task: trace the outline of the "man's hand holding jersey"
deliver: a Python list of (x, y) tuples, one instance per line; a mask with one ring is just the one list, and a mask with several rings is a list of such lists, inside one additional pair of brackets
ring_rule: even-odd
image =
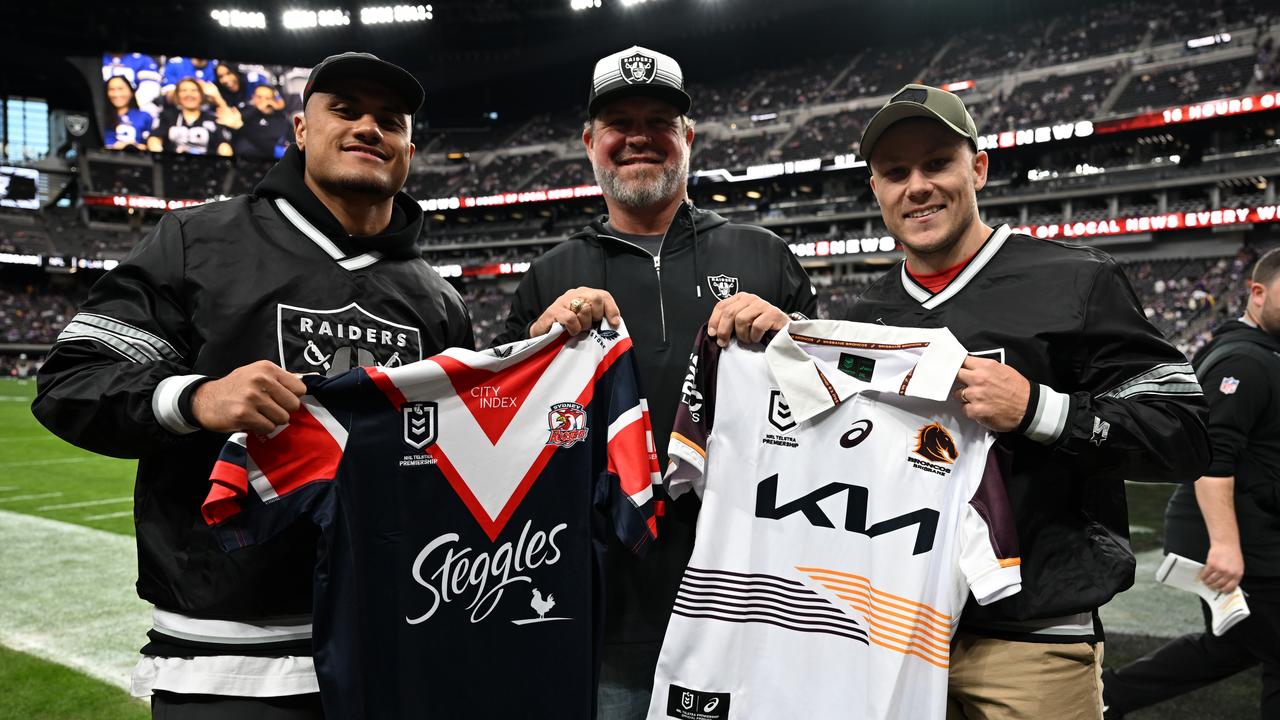
[(591, 288), (579, 287), (565, 292), (558, 298), (529, 327), (529, 338), (538, 337), (547, 333), (555, 323), (561, 324), (570, 335), (576, 335), (599, 324), (601, 319), (607, 319), (611, 326), (617, 326), (621, 320), (620, 312), (611, 294), (606, 291)]
[(742, 342), (759, 343), (767, 332), (781, 330), (791, 319), (779, 309), (753, 293), (739, 292), (721, 301), (714, 307), (707, 325), (708, 336), (715, 338), (720, 347), (727, 347), (729, 340), (736, 336)]
[(307, 392), (306, 387), (300, 378), (269, 361), (263, 360), (241, 367), (222, 378), (203, 383), (192, 394), (192, 414), (202, 429), (223, 433), (241, 432), (268, 433), (287, 422), (290, 416), (300, 405), (299, 398)]
[[(789, 321), (789, 317), (770, 303), (752, 293), (738, 293), (717, 303), (708, 322), (708, 334), (716, 339), (721, 348), (727, 346), (730, 339), (736, 336), (744, 342), (759, 343), (767, 332), (782, 329)], [(604, 318), (615, 327), (620, 321), (620, 312), (614, 298), (607, 291), (584, 287), (580, 287), (565, 292), (530, 325), (529, 337), (537, 337), (549, 332), (553, 324), (560, 323), (570, 335), (575, 335), (596, 325)]]
[(998, 432), (1010, 432), (1019, 426), (1026, 413), (1031, 391), (1030, 382), (1016, 370), (1006, 364), (989, 359), (967, 356), (957, 375), (957, 381), (961, 386), (953, 396), (963, 404), (964, 415), (991, 430)]

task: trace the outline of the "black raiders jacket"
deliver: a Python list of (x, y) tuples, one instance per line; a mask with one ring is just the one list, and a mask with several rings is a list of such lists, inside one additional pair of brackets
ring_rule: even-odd
[[(420, 256), (418, 246), (423, 220), (421, 208), (404, 192), (395, 196), (392, 222), (384, 233), (366, 238), (351, 238), (302, 181), (303, 158), (294, 146), (250, 195), (170, 212), (120, 265), (102, 277), (56, 342), (39, 375), (33, 413), (51, 431), (73, 444), (104, 455), (139, 459), (134, 509), (139, 560), (138, 593), (157, 607), (186, 617), (243, 620), (309, 615), (316, 548), (313, 528), (299, 526), (267, 545), (229, 556), (216, 544), (199, 515), (210, 472), (227, 437), (197, 429), (190, 415), (190, 391), (203, 376), (216, 377), (265, 358), (292, 372), (334, 375), (358, 364), (395, 365), (419, 360), (450, 346), (474, 347), (471, 323), (460, 296)], [(255, 654), (239, 645), (235, 654)]]
[[(758, 227), (732, 223), (712, 211), (701, 210), (686, 202), (677, 209), (656, 258), (640, 247), (608, 234), (603, 215), (536, 260), (517, 288), (509, 318), (495, 345), (527, 337), (529, 327), (554, 300), (571, 288), (582, 286), (604, 289), (613, 295), (632, 337), (643, 393), (648, 400), (659, 465), (665, 469), (667, 444), (689, 367), (694, 338), (718, 301), (740, 291), (754, 293), (787, 313), (815, 314), (816, 292), (795, 256), (777, 235)], [(620, 549), (612, 552), (607, 586), (606, 643), (653, 643), (651, 663), (655, 663), (679, 582), (691, 552), (697, 508), (696, 498), (688, 498), (669, 505), (659, 524), (658, 541), (643, 561)]]
[(977, 626), (1090, 613), (1134, 582), (1135, 559), (1130, 547), (1124, 481), (1189, 482), (1200, 476), (1209, 462), (1205, 401), (1189, 362), (1146, 320), (1139, 301), (1120, 267), (1105, 253), (1088, 247), (1035, 239), (1001, 226), (949, 285), (934, 295), (913, 281), (901, 263), (870, 286), (851, 309), (847, 319), (889, 325), (948, 328), (973, 355), (1000, 360), (1017, 370), (1032, 383), (1032, 395), (1022, 427), (999, 436), (997, 446), (1005, 456), (1006, 483), (1022, 551), (1022, 592), (983, 608), (969, 603), (961, 625)]

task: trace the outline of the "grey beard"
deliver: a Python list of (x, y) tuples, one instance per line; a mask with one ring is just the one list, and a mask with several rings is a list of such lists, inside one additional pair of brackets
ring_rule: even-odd
[(679, 193), (688, 176), (688, 161), (686, 156), (684, 160), (673, 165), (663, 165), (657, 178), (634, 181), (624, 181), (616, 168), (604, 168), (593, 165), (594, 175), (605, 196), (625, 206), (632, 208), (642, 208), (666, 202)]

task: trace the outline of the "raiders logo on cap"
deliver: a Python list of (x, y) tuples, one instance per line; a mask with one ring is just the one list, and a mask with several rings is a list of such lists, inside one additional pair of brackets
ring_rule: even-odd
[(619, 59), (623, 80), (629, 84), (647, 84), (652, 82), (655, 76), (656, 65), (654, 58), (640, 53)]

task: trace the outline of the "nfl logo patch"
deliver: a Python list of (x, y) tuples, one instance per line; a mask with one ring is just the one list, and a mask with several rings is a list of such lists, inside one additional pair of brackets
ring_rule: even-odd
[(623, 79), (629, 84), (649, 84), (654, 80), (656, 73), (656, 64), (653, 57), (639, 53), (620, 59), (620, 68)]
[(401, 406), (403, 426), (403, 439), (406, 444), (415, 449), (420, 450), (436, 441), (437, 437), (437, 403), (428, 401), (408, 402)]
[(549, 437), (546, 444), (568, 448), (585, 439), (588, 433), (585, 409), (579, 403), (565, 402), (552, 405), (548, 414), (548, 423)]
[(1225, 395), (1234, 394), (1239, 387), (1240, 381), (1236, 378), (1227, 376), (1223, 378), (1219, 387), (1221, 393)]

